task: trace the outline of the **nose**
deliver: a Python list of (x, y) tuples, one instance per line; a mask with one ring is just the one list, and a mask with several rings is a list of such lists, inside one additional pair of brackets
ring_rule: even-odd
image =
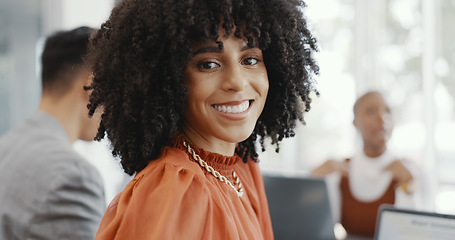
[(243, 90), (247, 87), (248, 83), (248, 75), (246, 72), (247, 70), (236, 64), (232, 65), (232, 66), (225, 68), (223, 81), (222, 84), (222, 89), (226, 91), (234, 91), (238, 92)]
[(384, 112), (378, 112), (380, 113), (376, 116), (379, 117), (377, 119), (382, 125), (384, 123), (385, 119), (384, 120), (385, 114)]
[(380, 124), (385, 125), (390, 124), (392, 120), (391, 117), (392, 119), (391, 113), (386, 111), (381, 111), (378, 115), (378, 122), (379, 120)]

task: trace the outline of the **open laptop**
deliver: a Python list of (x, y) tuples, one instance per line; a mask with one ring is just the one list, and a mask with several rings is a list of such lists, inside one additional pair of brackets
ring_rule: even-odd
[(280, 240), (304, 239), (313, 240), (335, 240), (334, 229), (334, 222), (331, 211), (326, 183), (324, 179), (304, 178), (294, 178), (280, 176), (264, 175), (263, 177), (269, 206), (275, 239)]
[(451, 215), (402, 209), (396, 208), (390, 205), (382, 205), (379, 211), (375, 235), (375, 240), (455, 240), (455, 215)]

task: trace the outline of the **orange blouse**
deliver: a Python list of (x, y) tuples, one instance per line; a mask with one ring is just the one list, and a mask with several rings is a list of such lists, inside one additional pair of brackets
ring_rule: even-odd
[(165, 148), (159, 158), (150, 162), (146, 168), (136, 174), (135, 178), (125, 187), (124, 191), (115, 197), (108, 208), (102, 220), (96, 238), (98, 240), (123, 239), (161, 239), (273, 239), (272, 227), (262, 177), (257, 164), (252, 161), (245, 163), (237, 156), (228, 157), (205, 151), (192, 146), (196, 153), (211, 166), (233, 182), (232, 171), (236, 172), (239, 177), (245, 192), (242, 197), (238, 197), (234, 189), (227, 185), (199, 166), (189, 155), (183, 145), (183, 136), (179, 135), (174, 146)]

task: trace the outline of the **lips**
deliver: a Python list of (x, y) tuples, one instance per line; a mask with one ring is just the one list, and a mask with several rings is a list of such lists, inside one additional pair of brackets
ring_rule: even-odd
[(216, 104), (212, 105), (216, 110), (222, 113), (235, 114), (239, 114), (244, 112), (247, 111), (250, 106), (250, 101), (246, 100), (236, 104), (227, 104), (229, 103), (223, 104)]

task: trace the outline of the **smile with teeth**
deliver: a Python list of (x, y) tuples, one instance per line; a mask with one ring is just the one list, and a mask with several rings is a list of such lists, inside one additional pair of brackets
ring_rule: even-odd
[(212, 106), (220, 112), (225, 113), (227, 113), (238, 114), (244, 112), (248, 109), (250, 105), (250, 101), (245, 101), (240, 104), (236, 105), (214, 105)]

